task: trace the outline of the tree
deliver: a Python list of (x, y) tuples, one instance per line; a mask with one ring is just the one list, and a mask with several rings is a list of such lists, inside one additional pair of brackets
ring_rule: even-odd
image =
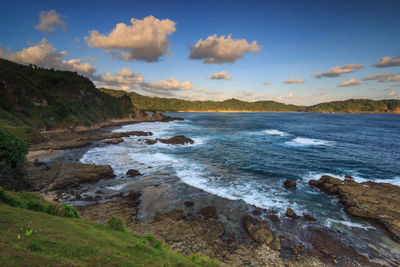
[(16, 168), (17, 164), (25, 159), (26, 154), (28, 153), (29, 147), (27, 143), (22, 140), (17, 138), (12, 134), (8, 131), (0, 130), (0, 163), (5, 164), (12, 167), (12, 168)]

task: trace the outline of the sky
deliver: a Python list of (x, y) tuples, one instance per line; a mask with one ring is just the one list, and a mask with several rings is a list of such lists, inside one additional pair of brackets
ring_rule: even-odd
[(35, 64), (42, 67), (74, 71), (91, 79), (97, 86), (134, 92), (150, 96), (173, 97), (191, 100), (220, 100), (235, 98), (247, 101), (270, 100), (293, 104), (310, 105), (322, 102), (355, 98), (386, 99), (400, 99), (400, 1), (326, 1), (251, 1), (172, 1), (30, 1), (6, 0), (1, 2), (0, 31), (0, 57), (24, 64)]

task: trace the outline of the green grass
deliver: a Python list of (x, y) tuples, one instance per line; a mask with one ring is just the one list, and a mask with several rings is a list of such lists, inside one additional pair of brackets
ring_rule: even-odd
[[(132, 232), (115, 230), (107, 225), (98, 224), (81, 219), (50, 215), (46, 213), (8, 205), (1, 201), (0, 206), (0, 266), (211, 266), (220, 266), (218, 262), (199, 255), (185, 256), (171, 250), (149, 234), (144, 238)], [(32, 197), (33, 193), (12, 193), (15, 198), (20, 198), (24, 196)]]

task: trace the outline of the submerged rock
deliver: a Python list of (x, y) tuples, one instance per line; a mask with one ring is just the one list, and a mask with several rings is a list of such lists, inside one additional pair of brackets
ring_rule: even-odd
[(214, 206), (209, 206), (202, 208), (198, 213), (205, 219), (209, 219), (215, 217), (216, 215), (216, 207)]
[(286, 181), (285, 179), (284, 186), (286, 189), (291, 189), (296, 188), (296, 184), (297, 185), (295, 181), (291, 179), (287, 179)]
[(287, 208), (286, 212), (286, 216), (292, 218), (292, 219), (296, 219), (300, 217), (292, 210), (294, 209), (288, 208)]
[(388, 183), (382, 183), (368, 182), (358, 183), (350, 179), (345, 179), (345, 181), (329, 176), (323, 176), (318, 180), (310, 180), (309, 184), (329, 194), (334, 194), (338, 196), (340, 203), (344, 205), (344, 210), (354, 216), (370, 219), (379, 223), (386, 228), (395, 240), (400, 241), (400, 186), (393, 185)]
[(133, 177), (140, 176), (142, 175), (139, 171), (134, 169), (131, 169), (127, 171), (126, 174), (127, 177)]

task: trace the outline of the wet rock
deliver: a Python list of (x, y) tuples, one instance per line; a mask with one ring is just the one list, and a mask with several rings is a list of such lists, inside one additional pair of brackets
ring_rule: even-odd
[(107, 165), (84, 164), (77, 162), (72, 163), (70, 162), (56, 162), (51, 165), (45, 166), (36, 166), (32, 164), (28, 164), (27, 171), (27, 178), (36, 190), (55, 190), (69, 187), (69, 188), (78, 186), (78, 184), (95, 182), (101, 179), (107, 179), (114, 178), (115, 176), (111, 167)]
[(98, 190), (94, 192), (96, 193), (94, 194), (104, 194), (104, 192), (100, 190)]
[(296, 219), (300, 217), (292, 210), (294, 209), (288, 208), (287, 208), (286, 212), (286, 216), (292, 218), (292, 219)]
[(166, 144), (175, 145), (179, 145), (194, 144), (194, 141), (190, 138), (189, 138), (182, 135), (181, 136), (177, 136), (166, 139), (159, 138), (152, 140), (146, 140), (145, 143), (151, 145), (156, 144), (154, 143), (160, 142)]
[(312, 222), (316, 222), (317, 220), (315, 218), (308, 214), (304, 214), (303, 216), (305, 220)]
[(386, 228), (394, 239), (400, 241), (400, 213), (399, 209), (400, 205), (400, 186), (384, 183), (367, 182), (359, 183), (349, 179), (342, 181), (336, 178), (328, 176), (323, 176), (318, 180), (311, 180), (309, 184), (324, 192), (337, 195), (341, 204), (343, 204), (345, 211), (354, 216), (365, 218), (378, 222)]
[(207, 219), (214, 218), (216, 215), (216, 207), (214, 206), (208, 206), (203, 208), (197, 213), (200, 215), (205, 219)]
[(242, 224), (244, 228), (250, 236), (256, 242), (260, 244), (265, 244), (274, 250), (280, 250), (281, 245), (280, 244), (280, 240), (274, 236), (274, 235), (268, 223), (263, 221), (260, 221), (253, 217), (249, 216), (244, 216), (242, 219)]
[(120, 132), (112, 133), (97, 135), (93, 135), (87, 138), (90, 139), (94, 140), (113, 139), (122, 139), (122, 137), (139, 136), (152, 136), (153, 134), (152, 132), (136, 131), (130, 131), (126, 132)]
[(105, 143), (110, 144), (118, 144), (124, 141), (122, 138), (117, 138), (113, 139), (105, 141)]
[(40, 161), (37, 159), (36, 158), (33, 162), (34, 165), (37, 166), (45, 166), (48, 165), (44, 162)]
[(193, 207), (194, 206), (194, 202), (190, 201), (185, 201), (184, 204), (186, 207)]
[(287, 179), (286, 181), (285, 179), (284, 186), (286, 189), (291, 189), (296, 188), (296, 184), (297, 185), (295, 181), (291, 179)]
[(127, 177), (133, 177), (140, 176), (142, 175), (139, 171), (134, 169), (131, 169), (127, 171), (126, 174)]

